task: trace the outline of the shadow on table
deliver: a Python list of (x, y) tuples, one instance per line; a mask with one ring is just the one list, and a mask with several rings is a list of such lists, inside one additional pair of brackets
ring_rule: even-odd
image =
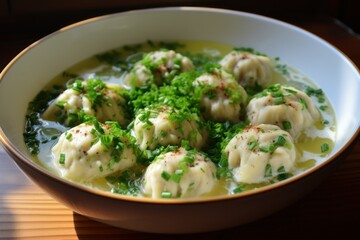
[(158, 234), (138, 232), (119, 228), (113, 227), (90, 219), (74, 212), (73, 214), (74, 224), (77, 235), (80, 240), (89, 239), (130, 239), (134, 240), (141, 239), (172, 240), (182, 239), (191, 240), (203, 240), (222, 239), (222, 232), (213, 232), (194, 234)]

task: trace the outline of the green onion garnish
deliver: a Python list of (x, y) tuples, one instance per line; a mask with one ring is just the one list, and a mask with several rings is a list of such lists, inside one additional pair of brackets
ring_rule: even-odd
[(264, 177), (272, 177), (272, 168), (270, 164), (267, 164), (265, 168), (265, 172)]
[(164, 198), (171, 198), (172, 196), (171, 192), (170, 192), (165, 191), (161, 193), (161, 197)]
[(171, 177), (171, 176), (168, 172), (164, 171), (161, 173), (161, 177), (166, 181), (168, 181)]
[(65, 154), (63, 153), (61, 153), (59, 159), (59, 163), (61, 164), (65, 164)]
[(291, 122), (287, 121), (283, 121), (282, 123), (283, 127), (284, 130), (288, 130), (292, 129), (292, 127)]
[(323, 143), (325, 144), (322, 144), (321, 148), (321, 152), (324, 153), (328, 151), (329, 149), (329, 145), (327, 143)]

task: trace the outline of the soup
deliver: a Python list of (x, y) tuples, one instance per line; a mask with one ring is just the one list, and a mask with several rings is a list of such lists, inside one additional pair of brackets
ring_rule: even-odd
[(300, 173), (324, 160), (331, 151), (335, 137), (335, 115), (323, 91), (301, 73), (281, 62), (279, 58), (272, 58), (251, 48), (240, 48), (217, 43), (185, 41), (173, 42), (149, 42), (121, 47), (92, 57), (66, 70), (50, 82), (29, 105), (24, 134), (24, 139), (35, 162), (64, 178), (106, 191), (141, 197), (164, 198), (186, 198), (240, 193), (278, 182)]

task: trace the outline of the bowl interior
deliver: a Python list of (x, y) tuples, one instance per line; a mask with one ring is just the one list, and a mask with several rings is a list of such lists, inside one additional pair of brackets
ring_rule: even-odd
[(250, 47), (274, 57), (280, 57), (282, 62), (299, 70), (315, 82), (325, 92), (333, 106), (337, 119), (337, 134), (334, 149), (330, 156), (338, 154), (359, 129), (360, 115), (360, 79), (359, 72), (351, 61), (340, 52), (329, 44), (315, 36), (298, 28), (282, 22), (264, 17), (245, 13), (213, 9), (185, 8), (163, 8), (129, 12), (111, 15), (88, 20), (62, 29), (33, 44), (17, 56), (4, 70), (1, 74), (0, 89), (0, 125), (4, 135), (13, 145), (18, 152), (27, 155), (27, 150), (22, 136), (26, 110), (28, 104), (34, 97), (53, 77), (74, 64), (95, 54), (102, 52), (124, 45), (144, 42), (148, 40), (194, 40), (219, 42), (241, 47)]

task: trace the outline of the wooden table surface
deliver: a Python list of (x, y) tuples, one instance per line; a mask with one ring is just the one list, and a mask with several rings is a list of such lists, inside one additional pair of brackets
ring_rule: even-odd
[[(277, 239), (281, 238), (292, 239), (340, 239), (347, 235), (347, 239), (359, 239), (360, 219), (360, 142), (358, 142), (351, 151), (349, 155), (342, 160), (341, 164), (331, 176), (326, 179), (323, 183), (308, 195), (289, 207), (271, 216), (249, 224), (230, 229), (214, 232), (189, 235), (168, 235), (141, 233), (112, 227), (94, 221), (73, 212), (57, 202), (26, 178), (0, 145), (0, 239), (139, 239)], [(333, 19), (321, 17), (316, 17), (307, 20), (297, 19), (289, 19), (290, 22), (318, 35), (335, 46), (347, 55), (356, 65), (360, 68), (360, 38), (344, 25)], [(42, 35), (38, 32), (31, 33), (29, 31), (25, 34), (10, 34), (0, 33), (0, 70), (19, 52)]]

